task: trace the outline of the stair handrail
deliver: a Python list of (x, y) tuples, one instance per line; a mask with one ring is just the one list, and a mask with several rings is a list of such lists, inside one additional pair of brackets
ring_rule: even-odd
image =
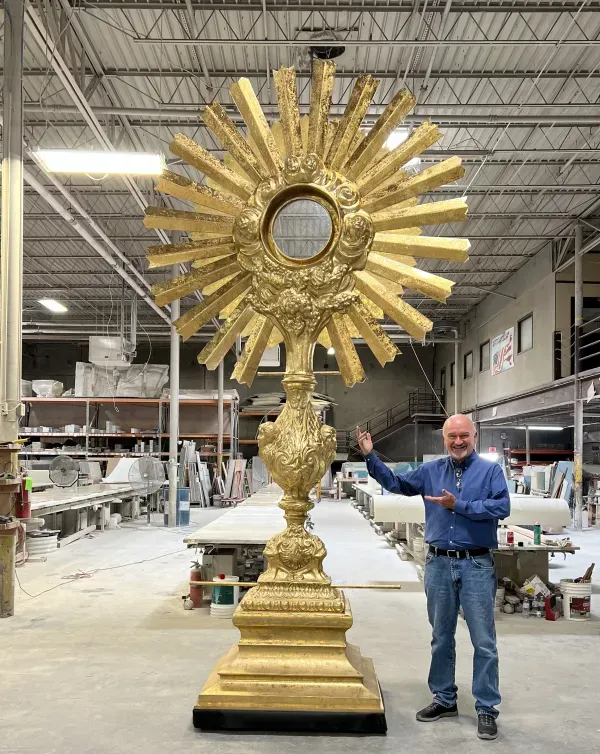
[[(422, 398), (430, 400), (436, 408), (440, 404), (436, 401), (443, 396), (443, 391), (438, 389), (432, 391), (427, 388), (417, 388), (409, 394), (408, 398), (373, 416), (366, 420), (359, 422), (351, 428), (337, 431), (338, 441), (338, 445), (342, 444), (346, 448), (350, 449), (358, 447), (356, 440), (352, 441), (354, 437), (355, 429), (357, 425), (362, 429), (364, 425), (364, 430), (374, 434), (374, 428), (384, 424), (386, 429), (406, 417), (411, 416), (418, 412)], [(401, 407), (406, 407), (404, 411), (395, 411)], [(341, 433), (344, 442), (340, 443), (339, 437)], [(435, 397), (435, 403), (431, 401)], [(385, 417), (380, 420), (380, 417)]]

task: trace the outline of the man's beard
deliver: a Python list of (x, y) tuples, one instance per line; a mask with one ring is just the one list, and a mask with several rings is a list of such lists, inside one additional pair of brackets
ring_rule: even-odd
[(467, 446), (462, 448), (453, 448), (451, 454), (457, 458), (464, 458), (467, 454), (468, 450)]

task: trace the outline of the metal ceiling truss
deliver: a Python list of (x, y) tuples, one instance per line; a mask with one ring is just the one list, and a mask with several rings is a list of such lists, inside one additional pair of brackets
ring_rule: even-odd
[[(28, 0), (25, 67), (26, 131), (30, 147), (100, 144), (103, 149), (166, 150), (177, 128), (200, 142), (216, 156), (222, 156), (221, 145), (209, 140), (197, 108), (242, 75), (251, 79), (268, 113), (274, 110), (274, 93), (270, 88), (270, 68), (302, 59), (297, 75), (304, 110), (308, 103), (309, 64), (298, 51), (332, 44), (326, 38), (308, 40), (312, 32), (329, 32), (347, 50), (338, 70), (332, 113), (345, 106), (354, 76), (366, 69), (383, 82), (364, 123), (373, 123), (393, 93), (405, 84), (419, 96), (409, 126), (430, 117), (445, 128), (444, 140), (421, 156), (425, 166), (454, 155), (461, 156), (468, 172), (460, 182), (435, 193), (471, 197), (469, 218), (461, 233), (472, 240), (470, 259), (466, 267), (429, 259), (419, 265), (456, 281), (448, 307), (408, 292), (407, 299), (435, 321), (457, 322), (488, 294), (508, 297), (496, 288), (537, 252), (550, 244), (555, 270), (571, 264), (574, 223), (584, 222), (584, 252), (600, 248), (600, 0), (491, 0), (486, 3), (469, 0), (399, 0), (385, 4), (379, 0), (293, 0), (84, 0)], [(145, 246), (156, 236), (141, 225), (142, 212), (153, 193), (151, 180), (94, 183), (66, 185), (37, 172), (39, 167), (29, 160), (27, 170), (42, 187), (45, 204), (28, 188), (25, 193), (25, 301), (39, 319), (35, 296), (51, 285), (86, 320), (70, 328), (81, 333), (107, 321), (123, 270), (145, 295), (158, 274), (142, 272)], [(31, 321), (27, 337), (52, 337), (60, 327)], [(140, 311), (151, 332), (164, 332), (147, 298)], [(310, 218), (299, 218), (287, 227), (292, 238), (297, 232)], [(453, 236), (457, 229), (447, 226), (429, 229), (431, 233)], [(111, 49), (111, 67), (104, 66), (98, 48)], [(239, 123), (239, 112), (226, 104), (230, 116)], [(170, 169), (183, 170), (174, 160)]]

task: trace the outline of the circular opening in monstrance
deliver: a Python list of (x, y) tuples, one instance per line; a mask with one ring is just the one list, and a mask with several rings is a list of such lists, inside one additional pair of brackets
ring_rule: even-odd
[(309, 260), (320, 254), (330, 241), (333, 229), (330, 215), (326, 208), (318, 202), (311, 199), (298, 199), (285, 204), (277, 213), (272, 228), (273, 239), (279, 250), (285, 257), (295, 260)]

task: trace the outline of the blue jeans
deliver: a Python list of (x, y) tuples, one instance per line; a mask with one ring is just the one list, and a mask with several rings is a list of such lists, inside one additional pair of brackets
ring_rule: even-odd
[(462, 607), (474, 649), (472, 693), (476, 701), (476, 713), (485, 712), (497, 717), (499, 713), (494, 707), (500, 703), (498, 658), (494, 617), (495, 594), (497, 585), (494, 561), (491, 553), (472, 558), (458, 559), (428, 553), (426, 560), (424, 581), (429, 621), (432, 627), (432, 657), (428, 683), (436, 702), (448, 707), (453, 706), (457, 700), (457, 688), (455, 681), (456, 650), (455, 637), (459, 606)]

